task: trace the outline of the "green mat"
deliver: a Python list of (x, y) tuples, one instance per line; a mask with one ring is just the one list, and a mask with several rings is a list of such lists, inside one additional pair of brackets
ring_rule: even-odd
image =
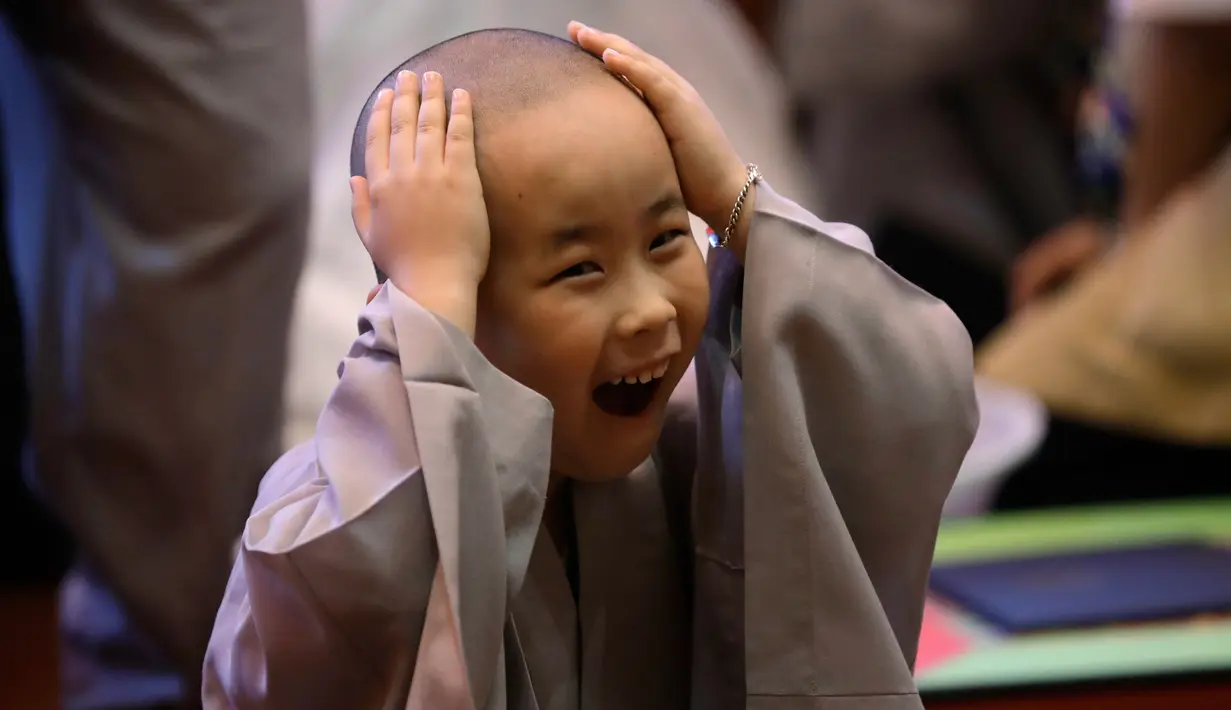
[[(1226, 670), (1231, 672), (1231, 621), (1220, 620), (1159, 626), (1049, 633), (1044, 635), (988, 640), (987, 644), (923, 673), (917, 682), (922, 692), (943, 692)], [(941, 530), (935, 557), (937, 564), (1091, 548), (1108, 548), (1193, 539), (1231, 542), (1231, 500), (1221, 500), (1010, 514), (947, 522)]]

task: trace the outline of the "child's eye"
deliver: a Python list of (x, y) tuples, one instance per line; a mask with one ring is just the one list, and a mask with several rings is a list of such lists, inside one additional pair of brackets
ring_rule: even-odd
[(552, 281), (558, 281), (571, 278), (576, 278), (600, 272), (600, 268), (593, 260), (579, 263), (564, 270), (557, 274)]
[(654, 239), (650, 246), (650, 250), (652, 251), (668, 245), (679, 238), (691, 234), (686, 230), (677, 229), (666, 232), (660, 235)]

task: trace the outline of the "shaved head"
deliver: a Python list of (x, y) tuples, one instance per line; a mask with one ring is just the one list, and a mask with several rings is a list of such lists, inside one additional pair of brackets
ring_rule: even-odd
[[(481, 196), (490, 239), (485, 243), (465, 242), (450, 256), (447, 245), (433, 241), (431, 218), (449, 220), (451, 216), (422, 206), (425, 215), (400, 214), (411, 233), (396, 260), (435, 256), (435, 263), (417, 271), (407, 270), (407, 296), (455, 273), (446, 268), (430, 273), (443, 259), (473, 257), (476, 249), (489, 248), (485, 270), (477, 284), (458, 284), (474, 292), (473, 343), (493, 367), (550, 401), (552, 408), (551, 473), (589, 481), (609, 481), (625, 476), (649, 456), (659, 437), (669, 395), (688, 369), (706, 323), (709, 301), (708, 275), (690, 223), (671, 148), (657, 117), (638, 92), (597, 58), (570, 41), (527, 30), (496, 29), (456, 37), (414, 56), (385, 77), (376, 89), (394, 88), (398, 72), (438, 72), (445, 82), (444, 98), (461, 88), (471, 94), (480, 195), (457, 193), (457, 206), (473, 218)], [(475, 190), (471, 165), (449, 160), (449, 144), (436, 128), (428, 161), (403, 162), (407, 178), (442, 179), (464, 175), (458, 190)], [(410, 158), (409, 142), (426, 140), (412, 125), (393, 133), (393, 118), (382, 103), (380, 129), (390, 133), (389, 161), (374, 156), (373, 164), (397, 173), (396, 160)], [(351, 174), (363, 176), (373, 92), (354, 132)], [(443, 137), (445, 166), (434, 174), (415, 172), (421, 166), (432, 168)], [(389, 189), (413, 191), (418, 180), (392, 180)], [(439, 122), (438, 85), (433, 85), (432, 120)], [(438, 238), (453, 238), (457, 231), (440, 224)], [(415, 104), (404, 85), (404, 113)], [(458, 143), (467, 160), (470, 146)]]
[(354, 130), (351, 154), (351, 175), (363, 176), (365, 169), (364, 154), (367, 126), (376, 94), (384, 88), (393, 89), (398, 72), (405, 70), (420, 76), (427, 71), (435, 71), (441, 74), (446, 84), (446, 98), (455, 87), (467, 90), (472, 97), (477, 142), (481, 144), (483, 131), (526, 110), (559, 98), (579, 88), (601, 82), (622, 82), (605, 68), (603, 62), (568, 40), (531, 30), (502, 28), (476, 31), (446, 40), (415, 55), (389, 73), (370, 94)]

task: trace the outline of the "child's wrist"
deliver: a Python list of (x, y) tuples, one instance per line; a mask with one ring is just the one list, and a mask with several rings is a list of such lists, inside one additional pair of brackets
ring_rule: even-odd
[[(723, 195), (721, 204), (716, 206), (711, 217), (703, 218), (719, 237), (725, 237), (727, 228), (731, 228), (730, 238), (725, 245), (742, 263), (746, 252), (749, 230), (756, 197), (756, 181), (750, 179), (749, 166), (741, 165), (738, 172), (732, 172), (730, 178), (724, 180), (725, 188), (718, 193)], [(737, 204), (739, 205), (738, 219), (732, 224), (731, 219), (736, 216), (735, 211)], [(747, 193), (741, 199), (747, 183)]]
[(724, 176), (718, 182), (719, 188), (713, 192), (714, 204), (709, 205), (709, 214), (700, 215), (715, 232), (722, 235), (729, 223), (732, 212), (746, 179), (746, 167), (741, 163), (735, 168), (724, 172)]
[(462, 274), (449, 274), (438, 271), (429, 275), (409, 273), (389, 274), (394, 285), (426, 310), (449, 321), (472, 338), (474, 337), (477, 309), (478, 279)]
[(754, 182), (750, 187), (743, 203), (739, 218), (733, 229), (729, 247), (739, 261), (743, 264), (747, 252), (748, 238), (755, 208), (757, 187)]

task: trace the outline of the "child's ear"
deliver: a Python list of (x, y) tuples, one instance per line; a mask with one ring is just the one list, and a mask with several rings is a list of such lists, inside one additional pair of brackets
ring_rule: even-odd
[(384, 283), (379, 283), (371, 288), (368, 294), (366, 299), (366, 303), (370, 304), (373, 299), (377, 296), (380, 290)]

